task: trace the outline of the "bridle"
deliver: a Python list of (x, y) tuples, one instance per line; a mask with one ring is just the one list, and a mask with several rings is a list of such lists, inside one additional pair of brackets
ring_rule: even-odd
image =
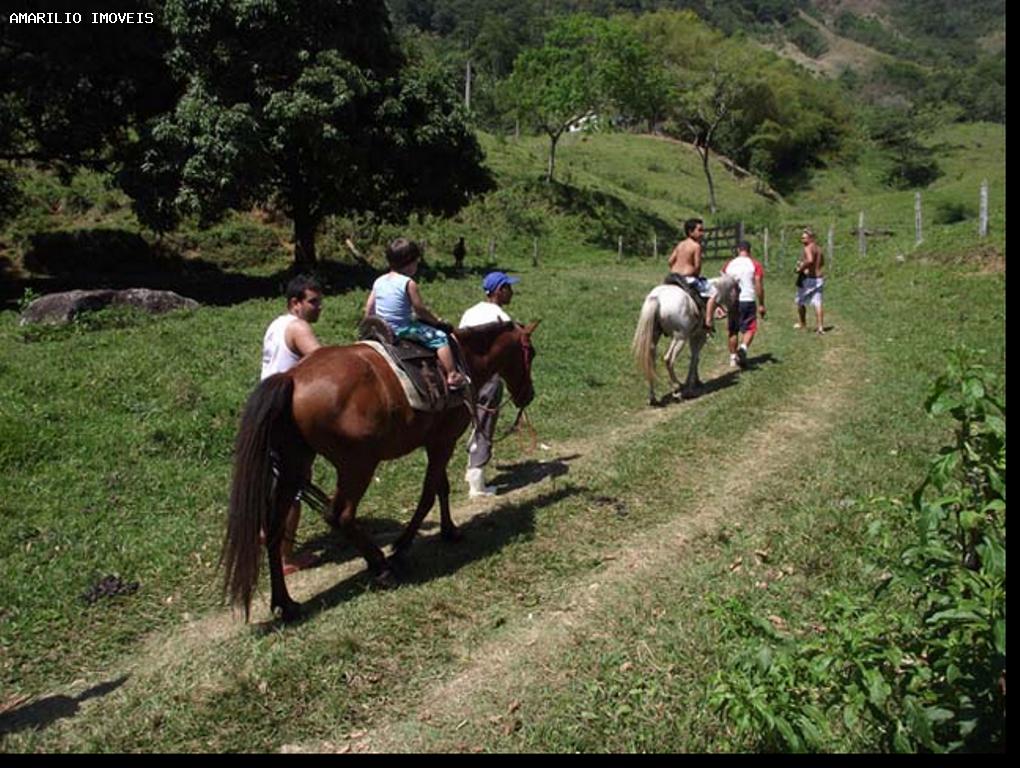
[[(537, 444), (537, 433), (526, 413), (526, 406), (519, 407), (514, 421), (500, 436), (493, 439), (494, 444), (503, 440), (515, 432), (520, 432), (522, 425), (525, 425), (530, 439), (527, 453), (533, 452)], [(531, 362), (534, 356), (534, 352), (530, 342), (529, 334), (522, 334), (521, 339), (522, 371), (522, 381), (531, 382)], [(476, 406), (480, 409), (492, 413), (498, 414), (501, 409), (499, 407), (493, 408), (486, 406)], [(514, 323), (518, 328), (522, 327), (520, 323)]]

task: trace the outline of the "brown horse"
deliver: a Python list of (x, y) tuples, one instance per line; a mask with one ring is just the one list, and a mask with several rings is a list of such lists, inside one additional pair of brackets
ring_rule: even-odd
[[(457, 407), (439, 412), (413, 411), (394, 372), (380, 354), (367, 345), (321, 347), (289, 371), (266, 378), (252, 393), (243, 414), (236, 444), (233, 480), (221, 561), (225, 569), (225, 589), (234, 605), (243, 608), (247, 619), (258, 578), (260, 561), (260, 531), (265, 531), (271, 583), (271, 610), (286, 621), (296, 618), (301, 611), (286, 589), (279, 546), (283, 536), (285, 515), (317, 453), (329, 460), (337, 470), (337, 490), (325, 519), (334, 527), (340, 529), (365, 558), (377, 581), (386, 586), (395, 581), (390, 562), (356, 521), (356, 509), (381, 461), (398, 458), (424, 445), (429, 460), (416, 512), (394, 545), (394, 559), (404, 553), (439, 494), (442, 538), (453, 541), (459, 534), (450, 516), (447, 466), (457, 441), (471, 421), (467, 407)], [(523, 409), (534, 397), (530, 366), (535, 353), (529, 339), (538, 322), (525, 327), (515, 323), (498, 323), (453, 331), (473, 382), (484, 382), (497, 373), (504, 379), (515, 405)]]

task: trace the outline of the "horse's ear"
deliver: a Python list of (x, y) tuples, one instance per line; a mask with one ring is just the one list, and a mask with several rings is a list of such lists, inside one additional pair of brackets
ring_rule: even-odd
[(524, 330), (525, 334), (530, 336), (541, 322), (543, 320), (539, 319), (525, 326)]

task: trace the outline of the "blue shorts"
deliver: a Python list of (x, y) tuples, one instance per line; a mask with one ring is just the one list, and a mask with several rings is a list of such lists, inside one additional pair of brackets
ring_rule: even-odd
[(399, 338), (411, 338), (423, 344), (433, 350), (437, 350), (449, 344), (447, 334), (441, 330), (429, 325), (413, 320), (410, 324), (395, 329), (395, 335)]
[(739, 332), (754, 332), (757, 326), (756, 317), (756, 303), (753, 301), (748, 302), (742, 301), (739, 303), (737, 312), (730, 313), (728, 320), (729, 333), (733, 335)]
[(714, 287), (710, 281), (703, 276), (684, 276), (683, 279), (691, 286), (695, 288), (702, 297), (709, 298), (714, 295)]

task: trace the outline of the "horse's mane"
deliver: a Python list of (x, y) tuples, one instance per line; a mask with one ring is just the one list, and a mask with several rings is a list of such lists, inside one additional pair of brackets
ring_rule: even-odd
[(736, 287), (737, 283), (736, 278), (728, 274), (724, 273), (719, 276), (710, 280), (717, 291), (718, 300), (719, 304), (725, 305), (730, 302), (729, 296), (731, 291)]
[(455, 336), (460, 343), (477, 353), (483, 353), (489, 349), (495, 337), (509, 329), (518, 327), (521, 325), (513, 321), (494, 321), (478, 326), (464, 327), (455, 329)]

